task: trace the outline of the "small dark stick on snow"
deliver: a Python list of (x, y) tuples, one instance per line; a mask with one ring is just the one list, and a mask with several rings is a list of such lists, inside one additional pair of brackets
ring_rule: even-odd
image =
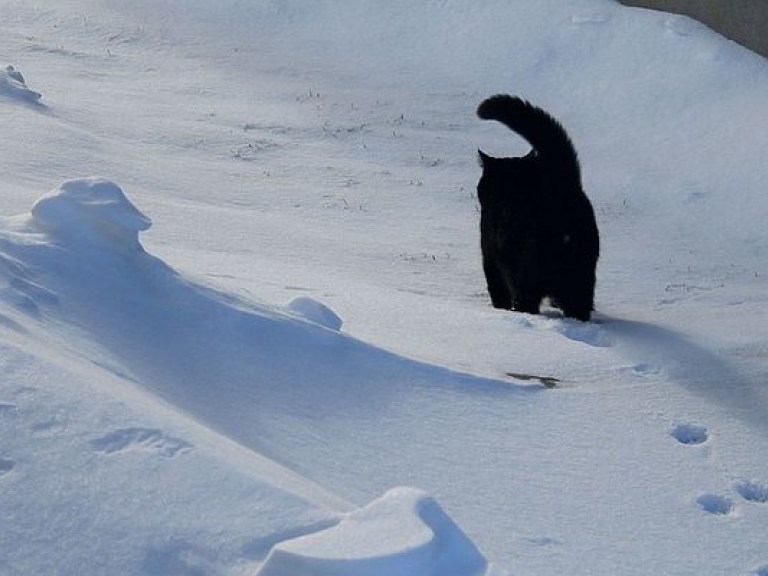
[(559, 378), (517, 373), (507, 372), (506, 375), (517, 380), (528, 381), (534, 380), (539, 382), (548, 388), (555, 388), (560, 381)]

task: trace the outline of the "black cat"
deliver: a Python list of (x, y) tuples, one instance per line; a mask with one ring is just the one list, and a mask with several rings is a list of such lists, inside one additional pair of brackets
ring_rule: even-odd
[(519, 98), (506, 95), (497, 95), (483, 101), (476, 112), (481, 119), (499, 121), (527, 140), (533, 149), (525, 157), (493, 158), (479, 151), (483, 172), (478, 184), (478, 194), (481, 210), (481, 245), (484, 270), (493, 307), (535, 314), (539, 312), (542, 299), (549, 297), (553, 306), (560, 308), (565, 316), (588, 321), (594, 308), (595, 270), (599, 255), (599, 235), (592, 207), (581, 186), (580, 166), (574, 146), (560, 123), (543, 110)]

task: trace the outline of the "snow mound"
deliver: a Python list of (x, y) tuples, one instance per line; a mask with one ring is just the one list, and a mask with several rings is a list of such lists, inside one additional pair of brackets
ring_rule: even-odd
[(343, 320), (332, 310), (320, 302), (309, 297), (300, 297), (291, 301), (288, 306), (290, 311), (304, 319), (334, 331), (339, 331), (343, 324)]
[(278, 544), (270, 553), (257, 576), (389, 576), (395, 574), (402, 576), (472, 576), (502, 574), (490, 567), (476, 548), (433, 499), (422, 492), (411, 488), (395, 488), (367, 506), (348, 515), (336, 527)]
[(141, 248), (138, 239), (138, 232), (146, 230), (151, 226), (151, 221), (145, 216), (128, 200), (119, 186), (108, 180), (95, 177), (70, 180), (36, 202), (32, 208), (33, 221), (52, 236), (76, 237), (91, 243), (105, 244), (121, 250)]
[(21, 72), (12, 65), (7, 65), (4, 70), (0, 70), (0, 95), (5, 95), (20, 100), (31, 102), (37, 102), (42, 96), (41, 94), (28, 88), (25, 80)]

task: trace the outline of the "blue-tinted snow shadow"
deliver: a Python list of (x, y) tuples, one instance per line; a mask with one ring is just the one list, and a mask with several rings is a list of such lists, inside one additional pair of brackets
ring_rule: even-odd
[(641, 356), (637, 359), (640, 366), (645, 363), (662, 367), (673, 382), (713, 403), (728, 408), (729, 414), (753, 425), (768, 428), (768, 390), (763, 383), (768, 381), (768, 372), (758, 377), (746, 375), (736, 367), (733, 361), (694, 342), (691, 337), (665, 327), (637, 321), (597, 315), (595, 319), (615, 342), (626, 344), (629, 352)]
[(32, 110), (41, 114), (52, 116), (53, 114), (53, 109), (48, 105), (38, 100), (18, 98), (6, 97), (0, 91), (0, 103), (21, 108)]
[(487, 379), (406, 358), (290, 314), (284, 310), (244, 300), (190, 280), (137, 246), (116, 248), (78, 237), (26, 248), (26, 258), (49, 276), (35, 281), (57, 295), (57, 299), (39, 302), (36, 292), (24, 293), (45, 316), (57, 316), (76, 327), (112, 357), (98, 364), (113, 367), (116, 376), (128, 376), (156, 396), (242, 444), (282, 462), (278, 449), (282, 437), (300, 430), (315, 438), (325, 428), (381, 422), (414, 397), (444, 398), (447, 403), (459, 395), (514, 401), (516, 397), (527, 397), (545, 388), (508, 381)]
[[(248, 302), (236, 302), (233, 297), (187, 281), (160, 262), (145, 256), (156, 279), (122, 290), (124, 311), (115, 316), (105, 300), (100, 312), (93, 310), (88, 324), (93, 339), (107, 346), (119, 363), (147, 390), (241, 444), (312, 478), (313, 468), (304, 469), (303, 460), (308, 445), (332, 458), (334, 443), (364, 427), (368, 445), (386, 446), (400, 419), (405, 404), (426, 399), (444, 406), (462, 402), (461, 397), (498, 405), (513, 405), (545, 389), (508, 381), (487, 379), (408, 359), (343, 334)], [(127, 293), (154, 295), (152, 301), (131, 302)], [(115, 293), (105, 287), (103, 294)]]
[(0, 251), (12, 265), (4, 273), (9, 289), (6, 301), (24, 303), (13, 311), (31, 321), (53, 320), (49, 325), (84, 359), (131, 380), (158, 398), (235, 441), (301, 472), (303, 461), (314, 458), (320, 470), (333, 463), (337, 444), (352, 445), (364, 459), (377, 450), (389, 450), (391, 443), (413, 442), (424, 418), (423, 410), (432, 411), (436, 426), (472, 428), (479, 424), (462, 413), (470, 406), (495, 425), (507, 410), (544, 389), (513, 382), (482, 378), (402, 357), (285, 310), (250, 301), (192, 280), (145, 251), (137, 238), (152, 222), (128, 201), (118, 185), (98, 177), (70, 181), (40, 199), (32, 208), (29, 221), (16, 220)]

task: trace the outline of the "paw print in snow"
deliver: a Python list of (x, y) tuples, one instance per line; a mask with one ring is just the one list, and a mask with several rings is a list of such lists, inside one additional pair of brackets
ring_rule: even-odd
[(715, 494), (704, 494), (697, 499), (697, 503), (702, 510), (714, 515), (728, 515), (733, 511), (734, 507), (733, 501), (727, 497)]
[(755, 480), (749, 481), (740, 481), (735, 483), (735, 488), (742, 498), (750, 502), (759, 503), (768, 503), (768, 485), (759, 482)]
[(144, 452), (155, 453), (163, 457), (172, 458), (192, 448), (192, 445), (184, 440), (166, 435), (162, 430), (141, 428), (127, 428), (117, 430), (101, 438), (91, 441), (92, 446), (98, 451), (109, 455), (133, 450)]
[(14, 467), (15, 466), (15, 462), (5, 459), (0, 459), (0, 478), (9, 474)]
[(679, 424), (674, 427), (671, 433), (676, 440), (682, 444), (689, 445), (697, 445), (705, 443), (709, 438), (709, 434), (706, 427), (692, 424)]

